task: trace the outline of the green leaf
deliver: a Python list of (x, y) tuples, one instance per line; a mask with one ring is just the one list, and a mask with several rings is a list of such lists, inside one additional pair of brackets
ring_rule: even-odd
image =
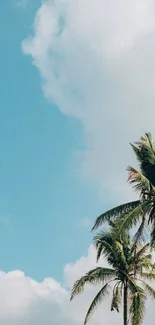
[(97, 251), (97, 262), (101, 256), (101, 254), (104, 254), (105, 256), (109, 256), (111, 253), (114, 257), (114, 248), (113, 250), (114, 243), (113, 239), (111, 235), (111, 233), (108, 233), (104, 231), (102, 231), (97, 234), (97, 235), (94, 236), (94, 241)]
[(150, 203), (150, 201), (146, 202), (144, 202), (142, 203), (130, 212), (127, 214), (123, 216), (123, 215), (119, 218), (116, 221), (117, 227), (119, 224), (121, 233), (123, 229), (127, 230), (131, 229), (134, 225), (135, 227), (141, 217), (144, 217), (145, 213), (146, 213)]
[(142, 217), (142, 220), (134, 236), (134, 244), (136, 245), (138, 243), (145, 242), (146, 233), (147, 235), (148, 233), (147, 231), (148, 229), (146, 222), (146, 217), (144, 214)]
[(123, 214), (125, 214), (130, 212), (134, 209), (140, 205), (140, 201), (138, 200), (136, 201), (135, 201), (123, 204), (112, 209), (102, 214), (97, 218), (93, 227), (92, 230), (94, 230), (98, 228), (105, 222), (120, 216)]
[(129, 286), (131, 294), (130, 295), (132, 301), (130, 311), (131, 317), (131, 321), (132, 325), (140, 325), (143, 319), (144, 313), (146, 296), (142, 288), (137, 285), (133, 279), (129, 278)]
[(116, 271), (112, 269), (108, 268), (106, 268), (98, 267), (86, 273), (86, 275), (82, 277), (78, 280), (75, 283), (71, 292), (71, 296), (70, 300), (71, 300), (77, 295), (83, 292), (84, 289), (86, 284), (96, 284), (103, 283), (114, 278), (116, 274)]
[(155, 217), (152, 222), (152, 227), (151, 232), (150, 236), (151, 235), (150, 243), (151, 247), (154, 247), (155, 245)]
[(132, 314), (132, 325), (140, 325), (142, 322), (144, 316), (145, 304), (145, 300), (146, 300), (145, 296), (142, 291), (138, 291), (133, 297), (131, 312)]
[(95, 310), (99, 303), (101, 303), (101, 302), (106, 295), (108, 295), (108, 291), (110, 287), (109, 284), (110, 283), (106, 283), (97, 294), (91, 304), (88, 310), (85, 318), (84, 325), (86, 325), (90, 317)]
[(136, 252), (135, 258), (138, 260), (143, 257), (144, 259), (146, 254), (146, 253), (150, 252), (149, 245), (150, 247), (149, 243), (146, 243), (143, 247)]
[(120, 242), (116, 241), (116, 243), (115, 241), (116, 245), (118, 248), (120, 252), (121, 259), (125, 265), (126, 263), (126, 258), (124, 252), (123, 246)]
[(116, 283), (114, 287), (113, 292), (111, 307), (111, 311), (115, 310), (114, 309), (118, 312), (119, 312), (119, 310), (121, 302), (121, 288), (120, 290), (119, 286), (121, 283), (121, 281), (120, 281)]
[[(120, 236), (118, 230), (115, 232), (114, 233), (114, 228), (113, 231), (109, 233), (104, 231), (100, 232), (95, 236), (94, 237), (94, 241), (96, 246), (97, 252), (97, 262), (101, 256), (102, 255), (104, 255), (107, 259), (108, 263), (113, 266), (114, 269), (117, 265), (118, 268), (121, 262), (122, 263), (122, 267), (126, 264), (125, 257), (124, 253), (123, 252), (124, 243), (121, 243), (120, 240)], [(125, 233), (123, 238), (124, 242), (126, 239), (126, 245), (128, 245), (128, 235), (126, 238)]]
[(150, 181), (139, 171), (138, 171), (130, 166), (127, 169), (129, 173), (128, 180), (128, 182), (132, 185), (136, 192), (137, 191), (144, 191), (149, 193), (150, 191)]
[(149, 281), (155, 280), (155, 273), (149, 272), (151, 273), (147, 272), (142, 272), (141, 274), (141, 278)]
[(149, 295), (152, 299), (155, 299), (155, 291), (149, 284), (145, 283), (144, 284), (144, 288)]

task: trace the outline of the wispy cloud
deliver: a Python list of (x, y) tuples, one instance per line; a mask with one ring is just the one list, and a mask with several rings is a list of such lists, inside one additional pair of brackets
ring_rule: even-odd
[(56, 104), (63, 113), (77, 119), (82, 123), (85, 133), (84, 141), (87, 149), (82, 152), (75, 153), (79, 163), (78, 167), (80, 175), (90, 178), (97, 183), (104, 194), (121, 199), (129, 194), (125, 185), (126, 177), (126, 166), (134, 162), (128, 142), (136, 140), (146, 131), (151, 130), (155, 136), (154, 128), (155, 108), (155, 4), (153, 0), (121, 0), (117, 1), (113, 0), (60, 0), (45, 0), (36, 14), (34, 25), (34, 34), (23, 41), (22, 46), (24, 53), (32, 56), (33, 63), (40, 73), (43, 84), (43, 90), (46, 97)]

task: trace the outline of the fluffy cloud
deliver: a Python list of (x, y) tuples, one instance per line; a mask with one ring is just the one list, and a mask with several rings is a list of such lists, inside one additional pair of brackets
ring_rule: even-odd
[(128, 143), (137, 140), (145, 132), (149, 130), (155, 135), (154, 128), (155, 108), (155, 4), (153, 0), (108, 0), (54, 0), (45, 0), (36, 14), (34, 25), (34, 34), (23, 41), (22, 46), (24, 53), (32, 56), (33, 63), (40, 73), (42, 80), (42, 87), (45, 95), (50, 101), (55, 103), (62, 112), (77, 119), (82, 123), (85, 133), (85, 144), (87, 149), (74, 155), (78, 163), (79, 173), (90, 178), (96, 182), (103, 191), (117, 199), (129, 193), (125, 185), (126, 175), (125, 169), (128, 164), (135, 163)]
[[(76, 261), (75, 263), (66, 265), (64, 269), (64, 281), (63, 285), (51, 278), (45, 278), (42, 283), (37, 282), (30, 278), (25, 276), (23, 272), (17, 270), (8, 273), (0, 272), (0, 321), (1, 325), (42, 325), (44, 324), (49, 325), (53, 324), (60, 325), (64, 324), (67, 325), (79, 325), (83, 323), (84, 316), (89, 305), (96, 292), (96, 288), (90, 287), (88, 288), (85, 293), (78, 297), (72, 302), (69, 301), (69, 291), (74, 281), (90, 269), (96, 266), (95, 259), (95, 253), (93, 247), (91, 246), (88, 251), (88, 255)], [(90, 321), (90, 325), (99, 325), (103, 324), (103, 319), (105, 325), (115, 324), (118, 325), (122, 322), (121, 315), (114, 312), (110, 312), (110, 296), (97, 310)], [(154, 311), (154, 306), (149, 305), (145, 316), (144, 325), (151, 322), (151, 317), (153, 317)]]
[[(89, 288), (87, 292), (79, 298), (78, 298), (70, 304), (69, 297), (69, 291), (74, 281), (85, 272), (96, 265), (95, 260), (95, 253), (92, 245), (89, 249), (87, 257), (83, 257), (78, 261), (73, 264), (66, 265), (64, 272), (64, 284), (62, 285), (53, 279), (51, 278), (44, 279), (43, 282), (39, 283), (30, 278), (25, 276), (23, 272), (17, 270), (8, 273), (0, 272), (0, 323), (3, 325), (21, 324), (26, 325), (60, 324), (73, 325), (73, 324), (77, 325), (82, 323), (85, 312), (91, 299), (96, 291)], [(102, 318), (100, 320), (99, 315), (93, 319), (95, 320), (91, 324), (101, 324)], [(103, 309), (101, 314), (104, 315)]]

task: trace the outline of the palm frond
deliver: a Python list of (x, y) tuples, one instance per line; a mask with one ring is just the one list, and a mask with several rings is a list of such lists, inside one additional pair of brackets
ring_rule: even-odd
[(149, 268), (151, 261), (151, 254), (145, 254), (148, 253), (149, 244), (148, 243), (146, 244), (138, 250), (137, 249), (137, 244), (136, 246), (134, 242), (134, 246), (132, 262), (129, 269), (134, 272), (134, 279), (137, 273), (142, 273), (143, 268)]
[(137, 268), (138, 273), (141, 273), (145, 268), (145, 271), (151, 272), (150, 271), (152, 267), (151, 259), (151, 255), (147, 255), (149, 256), (146, 256), (146, 258), (143, 258), (140, 260), (139, 261), (136, 268)]
[[(151, 273), (147, 272), (142, 272), (141, 274), (141, 278), (149, 281), (155, 280), (155, 273), (149, 272)], [(151, 268), (151, 265), (150, 266)]]
[[(139, 148), (135, 145), (131, 143), (130, 144), (136, 156), (137, 160), (141, 163), (141, 159), (142, 161), (141, 157), (141, 153)], [(137, 145), (139, 144), (137, 143), (136, 143)]]
[(137, 160), (141, 163), (145, 162), (154, 164), (155, 162), (155, 146), (154, 142), (150, 133), (145, 133), (145, 137), (141, 137), (140, 141), (136, 142), (135, 144), (131, 144), (132, 148), (136, 155)]
[(97, 262), (101, 256), (101, 254), (104, 254), (105, 256), (109, 256), (107, 255), (112, 254), (114, 257), (113, 241), (113, 237), (112, 239), (111, 233), (105, 232), (106, 231), (102, 231), (95, 235), (93, 240), (95, 244), (97, 251)]
[(84, 321), (84, 325), (86, 325), (90, 317), (95, 310), (99, 303), (101, 303), (102, 299), (107, 295), (108, 295), (108, 289), (110, 288), (109, 283), (106, 283), (97, 294), (91, 304), (88, 310)]
[(113, 292), (111, 307), (111, 311), (115, 310), (114, 309), (118, 312), (119, 312), (119, 310), (121, 302), (121, 289), (118, 287), (121, 285), (121, 281), (120, 281), (116, 283), (114, 287)]
[(145, 134), (150, 148), (154, 157), (154, 162), (155, 160), (155, 144), (152, 138), (151, 133), (147, 133)]
[(139, 290), (134, 294), (132, 303), (132, 307), (130, 311), (132, 315), (132, 325), (140, 325), (143, 319), (144, 315), (145, 306), (145, 302), (146, 298), (143, 292), (144, 291)]
[(122, 244), (118, 241), (115, 242), (115, 243), (119, 251), (120, 252), (119, 257), (122, 257), (120, 258), (122, 262), (123, 261), (124, 264), (126, 264), (126, 257), (124, 253), (124, 248)]
[(137, 251), (135, 257), (137, 261), (141, 258), (145, 258), (146, 254), (147, 252), (148, 254), (149, 247), (149, 243), (146, 243), (142, 248)]
[(141, 138), (141, 139), (139, 143), (140, 151), (141, 149), (142, 163), (144, 162), (142, 161), (149, 163), (153, 165), (155, 162), (155, 144), (150, 133), (145, 133), (145, 138)]
[(136, 201), (135, 201), (123, 204), (118, 206), (114, 208), (109, 210), (106, 212), (102, 214), (98, 217), (97, 218), (93, 227), (92, 230), (96, 230), (98, 228), (105, 222), (116, 218), (117, 217), (122, 216), (120, 215), (125, 214), (130, 212), (134, 209), (140, 205), (140, 201), (138, 200)]
[(142, 221), (141, 221), (139, 226), (135, 234), (134, 235), (134, 245), (137, 245), (137, 243), (141, 243), (146, 241), (145, 240), (148, 228), (146, 222), (146, 217), (144, 214), (142, 217)]
[(132, 143), (132, 149), (133, 149), (140, 164), (140, 170), (143, 175), (148, 179), (153, 186), (155, 186), (155, 144), (153, 141), (150, 133), (146, 133), (144, 137), (141, 137), (140, 141), (134, 144), (136, 145), (133, 145)]
[(135, 281), (135, 279), (134, 279), (130, 276), (128, 276), (128, 282), (129, 288), (132, 294), (135, 294), (137, 291), (137, 285)]
[(150, 181), (139, 171), (138, 171), (130, 166), (127, 169), (129, 173), (128, 178), (128, 182), (132, 185), (135, 190), (136, 191), (140, 192), (144, 191), (149, 193), (150, 191)]
[(148, 225), (150, 223), (153, 223), (155, 219), (155, 206), (154, 203), (150, 210), (148, 221)]
[(130, 278), (129, 281), (129, 286), (131, 294), (131, 298), (132, 302), (130, 310), (131, 317), (131, 321), (132, 325), (140, 325), (143, 319), (144, 313), (146, 296), (143, 289), (136, 284), (134, 280)]
[(124, 264), (124, 268), (126, 263), (124, 251), (125, 240), (128, 244), (128, 236), (125, 236), (123, 237), (124, 243), (121, 243), (120, 235), (117, 229), (115, 233), (114, 230), (111, 232), (107, 232), (103, 231), (99, 232), (95, 237), (94, 235), (94, 241), (97, 251), (97, 262), (101, 256), (102, 255), (104, 255), (106, 258), (109, 264), (112, 265), (113, 268), (119, 267), (120, 263), (122, 263), (122, 268)]
[(155, 217), (152, 221), (152, 227), (150, 236), (151, 238), (150, 239), (150, 243), (151, 247), (154, 247), (155, 245)]
[(119, 218), (117, 218), (116, 223), (116, 224), (120, 226), (120, 232), (125, 229), (126, 230), (128, 230), (134, 227), (139, 221), (147, 212), (147, 210), (149, 207), (150, 201), (145, 201), (147, 202), (143, 202), (138, 206), (130, 212), (127, 214), (123, 216), (123, 215)]
[(115, 278), (116, 272), (114, 269), (98, 267), (86, 273), (86, 275), (81, 277), (80, 279), (76, 281), (71, 292), (71, 295), (70, 300), (71, 300), (77, 295), (83, 292), (84, 289), (86, 284), (96, 284), (103, 283), (112, 279)]
[(145, 291), (147, 292), (152, 299), (155, 299), (155, 290), (147, 283), (143, 283)]

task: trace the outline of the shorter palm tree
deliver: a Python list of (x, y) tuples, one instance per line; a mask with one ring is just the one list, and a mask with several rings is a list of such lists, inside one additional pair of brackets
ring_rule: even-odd
[(77, 295), (82, 292), (87, 284), (101, 284), (101, 288), (90, 305), (85, 318), (84, 324), (86, 324), (92, 314), (97, 306), (107, 295), (112, 283), (113, 285), (112, 290), (111, 311), (115, 310), (119, 312), (122, 299), (123, 297), (123, 313), (124, 325), (127, 325), (129, 318), (132, 325), (140, 325), (143, 319), (146, 296), (147, 292), (155, 300), (155, 291), (148, 282), (148, 280), (155, 280), (155, 270), (154, 266), (151, 262), (151, 255), (149, 251), (149, 244), (147, 244), (138, 248), (131, 240), (128, 234), (124, 233), (121, 238), (119, 232), (115, 225), (111, 223), (111, 232), (102, 232), (96, 235), (94, 239), (97, 251), (97, 262), (103, 255), (109, 264), (109, 268), (102, 267), (98, 267), (88, 272), (78, 280), (74, 284), (71, 294), (71, 300)]

